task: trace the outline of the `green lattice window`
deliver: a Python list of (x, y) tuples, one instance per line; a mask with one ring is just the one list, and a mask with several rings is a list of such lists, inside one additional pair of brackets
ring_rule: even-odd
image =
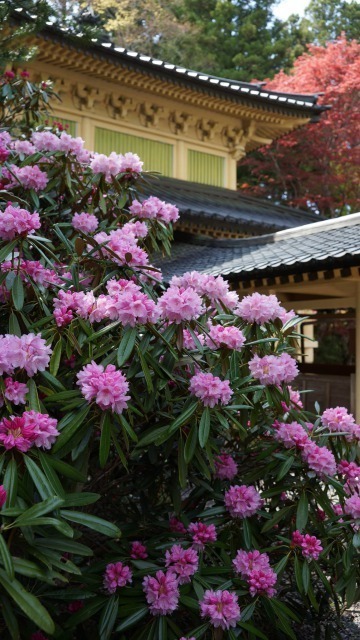
[(173, 145), (148, 139), (130, 134), (113, 131), (97, 127), (95, 129), (95, 151), (109, 155), (113, 151), (120, 153), (132, 152), (138, 154), (141, 159), (144, 163), (144, 170), (156, 171), (166, 176), (173, 176)]
[(188, 150), (188, 180), (195, 182), (212, 185), (213, 186), (224, 186), (224, 158), (219, 156), (193, 150)]

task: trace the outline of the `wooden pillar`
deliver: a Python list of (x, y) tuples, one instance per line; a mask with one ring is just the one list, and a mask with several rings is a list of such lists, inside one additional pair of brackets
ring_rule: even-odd
[(355, 327), (356, 335), (356, 346), (355, 369), (355, 416), (358, 423), (360, 422), (360, 282), (356, 282), (356, 323)]

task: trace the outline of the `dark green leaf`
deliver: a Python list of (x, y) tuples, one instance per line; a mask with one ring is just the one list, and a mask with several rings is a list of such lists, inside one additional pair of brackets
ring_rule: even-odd
[(111, 436), (112, 429), (111, 418), (108, 412), (104, 414), (104, 418), (101, 423), (100, 427), (101, 431), (99, 451), (99, 459), (100, 467), (104, 468), (108, 459), (109, 453), (110, 452)]
[(120, 538), (121, 532), (119, 528), (114, 524), (96, 516), (91, 515), (83, 512), (67, 511), (63, 510), (60, 512), (62, 517), (66, 519), (76, 523), (94, 530), (106, 536), (114, 538)]
[(100, 640), (107, 640), (111, 635), (116, 619), (118, 611), (119, 605), (119, 598), (115, 596), (111, 596), (106, 605), (103, 611), (100, 619), (99, 628), (99, 636)]
[(14, 280), (13, 285), (11, 290), (13, 302), (16, 310), (20, 311), (23, 307), (24, 303), (24, 289), (22, 280), (20, 274), (17, 274)]
[(302, 494), (298, 503), (296, 518), (296, 528), (300, 531), (305, 528), (308, 518), (308, 501), (306, 492), (304, 491)]
[(3, 565), (8, 576), (11, 581), (14, 577), (14, 569), (12, 557), (10, 553), (6, 542), (3, 536), (0, 533), (0, 557)]
[(148, 607), (145, 606), (126, 618), (116, 629), (117, 632), (123, 631), (129, 628), (134, 625), (138, 622), (144, 617), (148, 614)]
[(210, 432), (210, 412), (209, 407), (205, 407), (200, 420), (199, 427), (199, 444), (203, 449), (208, 440)]
[(117, 351), (117, 362), (119, 367), (122, 367), (127, 361), (130, 357), (134, 347), (137, 335), (137, 327), (128, 327), (124, 332), (123, 336)]
[(16, 604), (35, 625), (48, 634), (53, 634), (55, 631), (55, 626), (49, 614), (38, 599), (32, 594), (25, 590), (23, 586), (16, 579), (10, 580), (6, 572), (0, 569), (0, 579), (2, 586), (14, 600)]
[(56, 376), (58, 371), (61, 359), (62, 349), (62, 342), (61, 337), (56, 344), (53, 350), (52, 356), (51, 356), (49, 368), (51, 375)]
[(17, 518), (14, 523), (19, 526), (23, 526), (23, 522), (27, 520), (37, 518), (43, 515), (53, 511), (57, 509), (61, 504), (62, 506), (65, 500), (55, 496), (53, 496), (46, 499), (41, 502), (34, 505), (28, 509), (23, 512), (22, 515)]
[(190, 462), (194, 455), (196, 448), (198, 437), (198, 433), (197, 424), (195, 423), (192, 427), (187, 437), (184, 450), (184, 459), (187, 464)]

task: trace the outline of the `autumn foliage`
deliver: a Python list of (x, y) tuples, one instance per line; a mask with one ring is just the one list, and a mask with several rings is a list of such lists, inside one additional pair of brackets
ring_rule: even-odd
[(359, 178), (359, 152), (360, 112), (359, 87), (360, 65), (360, 44), (355, 41), (349, 41), (343, 36), (325, 46), (310, 45), (307, 52), (296, 60), (292, 72), (288, 75), (281, 71), (265, 86), (269, 89), (290, 92), (319, 94), (319, 105), (329, 105), (330, 109), (322, 114), (320, 121), (301, 128), (244, 160), (241, 166), (241, 175), (246, 176), (240, 185), (250, 193), (296, 207), (306, 208), (327, 216), (341, 215), (358, 210), (359, 204), (358, 182)]

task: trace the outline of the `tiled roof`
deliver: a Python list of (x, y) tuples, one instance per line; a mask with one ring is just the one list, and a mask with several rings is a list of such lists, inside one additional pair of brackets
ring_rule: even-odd
[[(59, 28), (49, 21), (42, 33), (45, 37), (67, 43), (87, 51), (96, 57), (104, 57), (112, 62), (127, 66), (131, 65), (136, 68), (146, 70), (171, 80), (182, 81), (202, 89), (214, 91), (226, 98), (230, 96), (242, 102), (245, 96), (246, 102), (251, 101), (265, 105), (285, 108), (286, 110), (302, 112), (305, 117), (317, 117), (326, 107), (317, 105), (318, 95), (294, 94), (266, 90), (261, 84), (241, 82), (204, 73), (173, 64), (130, 50), (117, 46), (110, 42), (101, 42), (97, 39), (93, 39), (90, 43), (82, 37), (82, 33), (72, 34), (65, 28)], [(13, 11), (20, 17), (31, 19), (35, 17), (26, 13), (22, 7), (18, 7)]]
[(205, 224), (210, 227), (217, 226), (239, 232), (243, 232), (247, 235), (260, 235), (311, 223), (319, 220), (319, 216), (308, 212), (279, 205), (275, 205), (269, 201), (243, 195), (242, 193), (234, 190), (170, 178), (161, 178), (150, 180), (147, 186), (143, 189), (146, 195), (154, 195), (177, 206), (181, 213), (180, 223)]
[(166, 280), (190, 270), (195, 270), (204, 273), (245, 280), (306, 271), (324, 270), (356, 265), (360, 265), (360, 213), (331, 220), (319, 222), (294, 229), (282, 231), (257, 238), (247, 238), (236, 240), (195, 240), (196, 244), (188, 242), (174, 242), (171, 258), (157, 259), (156, 264), (161, 267)]

